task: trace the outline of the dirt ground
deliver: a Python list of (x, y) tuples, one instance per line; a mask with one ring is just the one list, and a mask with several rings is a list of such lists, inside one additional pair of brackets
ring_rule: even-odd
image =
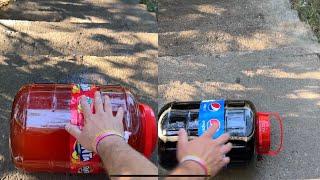
[(288, 46), (296, 46), (309, 44), (310, 41), (316, 40), (312, 32), (308, 29), (306, 24), (300, 22), (297, 12), (291, 9), (291, 3), (287, 0), (275, 1), (277, 0), (241, 0), (227, 1), (219, 0), (215, 1), (207, 0), (200, 1), (192, 0), (188, 1), (178, 0), (173, 1), (167, 0), (161, 0), (159, 4), (159, 56), (205, 55), (214, 55), (235, 52), (262, 51), (266, 49), (277, 48)]
[(10, 3), (10, 0), (0, 0), (0, 8), (2, 8), (6, 6)]

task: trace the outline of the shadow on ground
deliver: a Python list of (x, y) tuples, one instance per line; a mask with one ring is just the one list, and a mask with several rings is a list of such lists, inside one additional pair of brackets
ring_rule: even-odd
[(269, 27), (270, 23), (266, 13), (267, 9), (264, 9), (264, 2), (248, 0), (242, 1), (238, 0), (230, 1), (224, 1), (220, 0), (216, 1), (205, 0), (201, 1), (187, 1), (179, 0), (175, 1), (165, 0), (159, 2), (159, 56), (169, 56), (194, 55), (198, 54), (207, 55), (230, 52), (262, 50), (277, 47), (281, 47), (293, 41), (282, 31), (270, 31)]
[[(111, 55), (119, 55), (156, 54), (157, 48), (157, 39), (155, 35), (157, 28), (155, 21), (155, 15), (146, 11), (144, 5), (139, 5), (135, 0), (116, 0), (113, 2), (91, 1), (30, 1), (21, 0), (15, 2), (5, 10), (0, 12), (0, 29), (2, 32), (0, 36), (2, 43), (0, 46), (0, 52), (3, 54), (13, 53), (31, 55), (54, 55), (54, 56), (75, 54), (80, 55), (104, 56)], [(29, 21), (8, 21), (6, 20), (27, 20)]]
[(64, 0), (50, 1), (22, 0), (18, 0), (13, 2), (6, 8), (0, 14), (0, 18), (3, 19), (24, 20), (35, 21), (60, 22), (65, 21), (87, 21), (91, 22), (93, 21), (97, 21), (101, 23), (105, 22), (106, 23), (112, 20), (120, 20), (125, 23), (130, 25), (136, 21), (133, 20), (141, 19), (142, 14), (144, 20), (153, 20), (154, 18), (151, 14), (146, 11), (141, 11), (140, 7), (134, 5), (138, 4), (140, 0), (113, 0), (108, 2), (100, 1), (74, 0), (70, 1)]
[[(125, 33), (127, 32), (111, 33), (113, 30), (106, 27), (98, 27), (94, 30), (90, 30), (86, 27), (79, 28), (75, 27), (70, 28), (61, 26), (39, 26), (38, 29), (44, 32), (40, 32), (35, 35), (28, 32), (32, 27), (24, 27), (25, 29), (20, 30), (13, 26), (0, 22), (0, 27), (4, 33), (0, 37), (3, 41), (3, 43), (0, 47), (0, 51), (3, 55), (9, 53), (14, 54), (39, 55), (50, 55), (54, 56), (69, 55), (75, 54), (80, 55), (105, 56), (110, 55), (141, 55), (148, 56), (155, 55), (158, 47), (153, 43), (157, 41), (156, 36), (152, 35), (149, 37), (142, 33), (135, 34)], [(42, 34), (45, 32), (50, 32), (52, 31), (60, 31), (54, 34)], [(74, 30), (74, 32), (70, 32), (70, 30)], [(127, 31), (131, 33), (131, 30)]]

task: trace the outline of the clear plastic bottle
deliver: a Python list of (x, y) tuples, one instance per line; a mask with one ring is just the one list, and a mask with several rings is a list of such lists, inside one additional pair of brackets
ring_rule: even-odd
[[(103, 171), (98, 155), (84, 149), (77, 143), (75, 139), (64, 130), (66, 124), (72, 122), (79, 122), (78, 118), (72, 115), (72, 103), (71, 103), (74, 84), (30, 84), (22, 87), (17, 94), (13, 104), (10, 125), (10, 147), (13, 161), (16, 166), (27, 171), (40, 172), (38, 171), (53, 172), (94, 173)], [(157, 141), (156, 132), (156, 120), (152, 110), (149, 106), (139, 103), (131, 93), (126, 89), (118, 85), (108, 85), (106, 86), (90, 86), (101, 92), (102, 95), (107, 94), (110, 98), (113, 112), (115, 113), (119, 107), (123, 107), (124, 111), (124, 116), (123, 123), (125, 131), (129, 132), (128, 143), (134, 148), (149, 158), (154, 149)], [(87, 85), (80, 87), (85, 89)]]

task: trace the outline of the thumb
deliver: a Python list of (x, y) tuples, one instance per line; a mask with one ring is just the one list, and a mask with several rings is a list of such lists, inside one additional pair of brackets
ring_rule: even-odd
[(81, 131), (78, 126), (70, 124), (68, 124), (65, 126), (65, 130), (69, 133), (74, 137), (77, 139), (78, 139), (81, 133)]
[(185, 146), (188, 141), (188, 136), (186, 131), (182, 128), (179, 130), (179, 132), (177, 146), (177, 150), (178, 156), (179, 158), (179, 152), (181, 152), (182, 148), (183, 150)]

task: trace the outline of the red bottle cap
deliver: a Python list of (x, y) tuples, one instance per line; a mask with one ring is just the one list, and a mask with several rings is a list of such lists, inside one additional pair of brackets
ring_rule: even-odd
[[(256, 116), (256, 139), (257, 137), (256, 144), (256, 149), (258, 154), (262, 155), (264, 154), (273, 156), (278, 154), (282, 149), (283, 141), (283, 127), (282, 120), (279, 114), (278, 113), (268, 112), (258, 112)], [(271, 128), (270, 117), (273, 115), (278, 122), (280, 126), (280, 142), (277, 149), (273, 150), (271, 150)]]

